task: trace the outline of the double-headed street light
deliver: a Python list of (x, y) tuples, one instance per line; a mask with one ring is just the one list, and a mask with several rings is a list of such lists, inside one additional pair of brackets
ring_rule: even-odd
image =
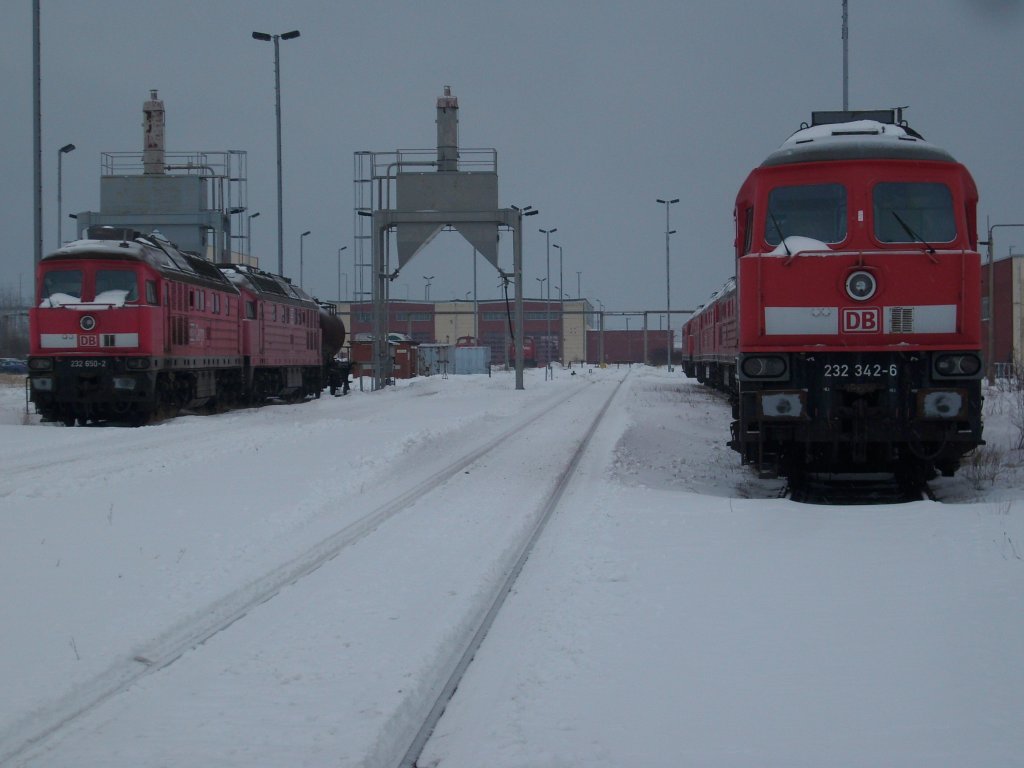
[(679, 198), (669, 200), (663, 199), (657, 199), (657, 203), (665, 205), (666, 219), (665, 241), (666, 259), (666, 313), (668, 328), (667, 371), (672, 372), (672, 345), (671, 312), (670, 273), (670, 247), (669, 245), (670, 235), (676, 231), (670, 230), (669, 221), (669, 215), (670, 205), (679, 202)]
[(273, 41), (274, 45), (275, 75), (276, 131), (277, 155), (277, 187), (278, 221), (278, 272), (283, 276), (283, 200), (282, 167), (281, 116), (280, 73), (279, 40), (290, 40), (300, 36), (300, 32), (296, 30), (281, 34), (271, 34), (252, 31), (252, 37), (257, 40), (264, 41)]
[(300, 288), (304, 288), (303, 279), (304, 263), (303, 244), (304, 238), (312, 233), (308, 230), (300, 234), (300, 271), (299, 282)]
[[(557, 228), (545, 229), (542, 228), (538, 230), (546, 236), (546, 276), (545, 280), (547, 284), (546, 308), (547, 324), (547, 328), (546, 332), (548, 345), (550, 345), (550, 335), (551, 337), (550, 325), (550, 234), (557, 232)], [(547, 358), (547, 366), (550, 370), (550, 349)]]
[(69, 143), (60, 148), (58, 152), (57, 165), (58, 170), (57, 189), (57, 239), (56, 248), (60, 248), (63, 242), (62, 229), (62, 161), (63, 155), (75, 150), (76, 146), (72, 143)]
[(425, 302), (429, 301), (429, 289), (435, 276), (422, 276), (425, 281), (425, 287), (424, 300)]

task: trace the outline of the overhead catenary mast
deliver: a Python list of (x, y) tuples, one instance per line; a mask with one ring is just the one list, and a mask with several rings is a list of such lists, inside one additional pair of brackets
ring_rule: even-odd
[(848, 112), (849, 106), (849, 98), (848, 67), (849, 45), (848, 14), (848, 0), (842, 0), (842, 33), (843, 55), (843, 110)]

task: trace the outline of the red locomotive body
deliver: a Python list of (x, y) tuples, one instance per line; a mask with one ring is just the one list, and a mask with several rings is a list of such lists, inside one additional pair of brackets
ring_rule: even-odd
[(806, 471), (897, 471), (909, 474), (954, 473), (963, 455), (981, 443), (980, 266), (976, 233), (977, 190), (968, 171), (944, 151), (928, 143), (889, 112), (867, 114), (819, 113), (748, 177), (736, 198), (736, 288), (726, 290), (686, 324), (687, 372), (731, 390), (735, 399), (731, 446), (762, 471), (791, 475)]
[[(537, 355), (535, 338), (530, 336), (523, 337), (523, 358), (525, 367), (537, 367)], [(508, 360), (514, 361), (515, 357), (515, 342), (509, 344), (508, 351)]]
[[(143, 236), (128, 229), (94, 228), (89, 239), (76, 241), (44, 257), (37, 268), (35, 305), (30, 312), (31, 355), (29, 359), (31, 399), (44, 418), (70, 424), (109, 420), (143, 423), (156, 414), (170, 414), (183, 407), (226, 407), (276, 396), (319, 394), (324, 379), (318, 304), (281, 278), (256, 271), (244, 278), (229, 280), (220, 268), (192, 254), (182, 252), (157, 235)], [(225, 268), (230, 275), (237, 276), (246, 268)]]
[(277, 276), (247, 267), (234, 265), (224, 270), (240, 293), (243, 304), (241, 343), (246, 366), (246, 387), (258, 400), (270, 396), (299, 397), (321, 390), (323, 357), (319, 306), (295, 286)]

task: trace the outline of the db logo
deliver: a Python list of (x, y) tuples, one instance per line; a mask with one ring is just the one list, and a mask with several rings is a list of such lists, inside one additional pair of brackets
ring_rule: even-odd
[(841, 313), (841, 329), (843, 333), (879, 333), (881, 329), (881, 313), (879, 307), (872, 308), (842, 308)]

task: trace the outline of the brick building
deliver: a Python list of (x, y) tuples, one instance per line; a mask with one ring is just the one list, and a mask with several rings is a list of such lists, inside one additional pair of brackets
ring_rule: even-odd
[[(1024, 309), (1021, 304), (1024, 297), (1024, 254), (1012, 254), (996, 260), (990, 269), (994, 272), (993, 306), (989, 307), (989, 285), (990, 267), (986, 263), (982, 267), (982, 346), (986, 360), (992, 361), (999, 368), (1013, 362), (1024, 363)], [(993, 323), (993, 349), (988, 353), (989, 322)]]

